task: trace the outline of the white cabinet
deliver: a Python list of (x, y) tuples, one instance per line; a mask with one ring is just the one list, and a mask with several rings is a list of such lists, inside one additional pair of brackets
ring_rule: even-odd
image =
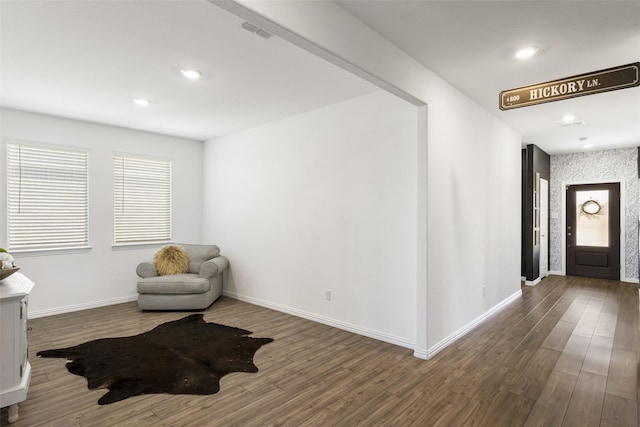
[(28, 361), (27, 346), (27, 310), (28, 296), (35, 284), (19, 272), (14, 274), (0, 281), (0, 407), (9, 406), (9, 422), (15, 421), (18, 417), (18, 403), (26, 399), (28, 389), (31, 377), (31, 366)]

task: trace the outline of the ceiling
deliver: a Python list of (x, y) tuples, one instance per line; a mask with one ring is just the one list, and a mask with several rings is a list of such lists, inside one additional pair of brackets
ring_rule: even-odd
[[(22, 1), (0, 0), (0, 101), (2, 106), (202, 140), (279, 120), (336, 103), (377, 90), (373, 85), (275, 36), (266, 39), (242, 28), (243, 20), (204, 0), (185, 1)], [(184, 67), (196, 68), (203, 76), (197, 81), (185, 80), (180, 71)], [(132, 102), (132, 98), (144, 98), (152, 101), (148, 107), (141, 108)]]
[[(0, 0), (0, 102), (3, 106), (203, 140), (310, 111), (374, 91), (378, 88), (275, 36), (265, 39), (241, 28), (243, 20), (204, 0), (170, 1), (68, 1), (64, 2)], [(500, 91), (640, 61), (640, 1), (363, 1), (336, 1), (345, 9), (522, 134), (524, 144), (533, 143), (551, 154), (585, 151), (584, 144), (593, 144), (592, 150), (640, 146), (640, 87), (632, 88), (506, 111), (498, 110), (498, 95)], [(527, 61), (516, 61), (511, 54), (525, 43), (538, 46), (538, 54)], [(191, 82), (179, 74), (183, 67), (193, 67), (202, 72), (202, 78)], [(583, 125), (561, 126), (561, 117), (573, 113)], [(131, 102), (138, 97), (150, 99), (150, 106), (142, 108)]]

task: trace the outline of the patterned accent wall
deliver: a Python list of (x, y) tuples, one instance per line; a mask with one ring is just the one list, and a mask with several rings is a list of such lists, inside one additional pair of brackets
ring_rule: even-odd
[(625, 239), (626, 254), (621, 254), (621, 262), (625, 262), (625, 274), (627, 279), (638, 279), (639, 250), (638, 239), (639, 198), (640, 194), (638, 174), (638, 148), (629, 148), (595, 152), (577, 153), (551, 156), (550, 193), (550, 271), (563, 271), (562, 258), (562, 201), (563, 183), (587, 183), (591, 181), (620, 180), (624, 182), (625, 211), (624, 215)]

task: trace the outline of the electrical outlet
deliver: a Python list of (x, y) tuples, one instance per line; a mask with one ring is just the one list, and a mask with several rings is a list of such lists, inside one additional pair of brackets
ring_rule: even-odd
[(325, 289), (325, 299), (328, 301), (332, 300), (331, 299), (331, 290), (329, 289)]

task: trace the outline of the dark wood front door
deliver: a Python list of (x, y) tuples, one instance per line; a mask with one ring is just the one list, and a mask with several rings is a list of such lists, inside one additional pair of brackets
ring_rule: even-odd
[(578, 276), (618, 280), (620, 279), (620, 183), (615, 183), (598, 184), (571, 185), (566, 187), (566, 212), (567, 274)]

